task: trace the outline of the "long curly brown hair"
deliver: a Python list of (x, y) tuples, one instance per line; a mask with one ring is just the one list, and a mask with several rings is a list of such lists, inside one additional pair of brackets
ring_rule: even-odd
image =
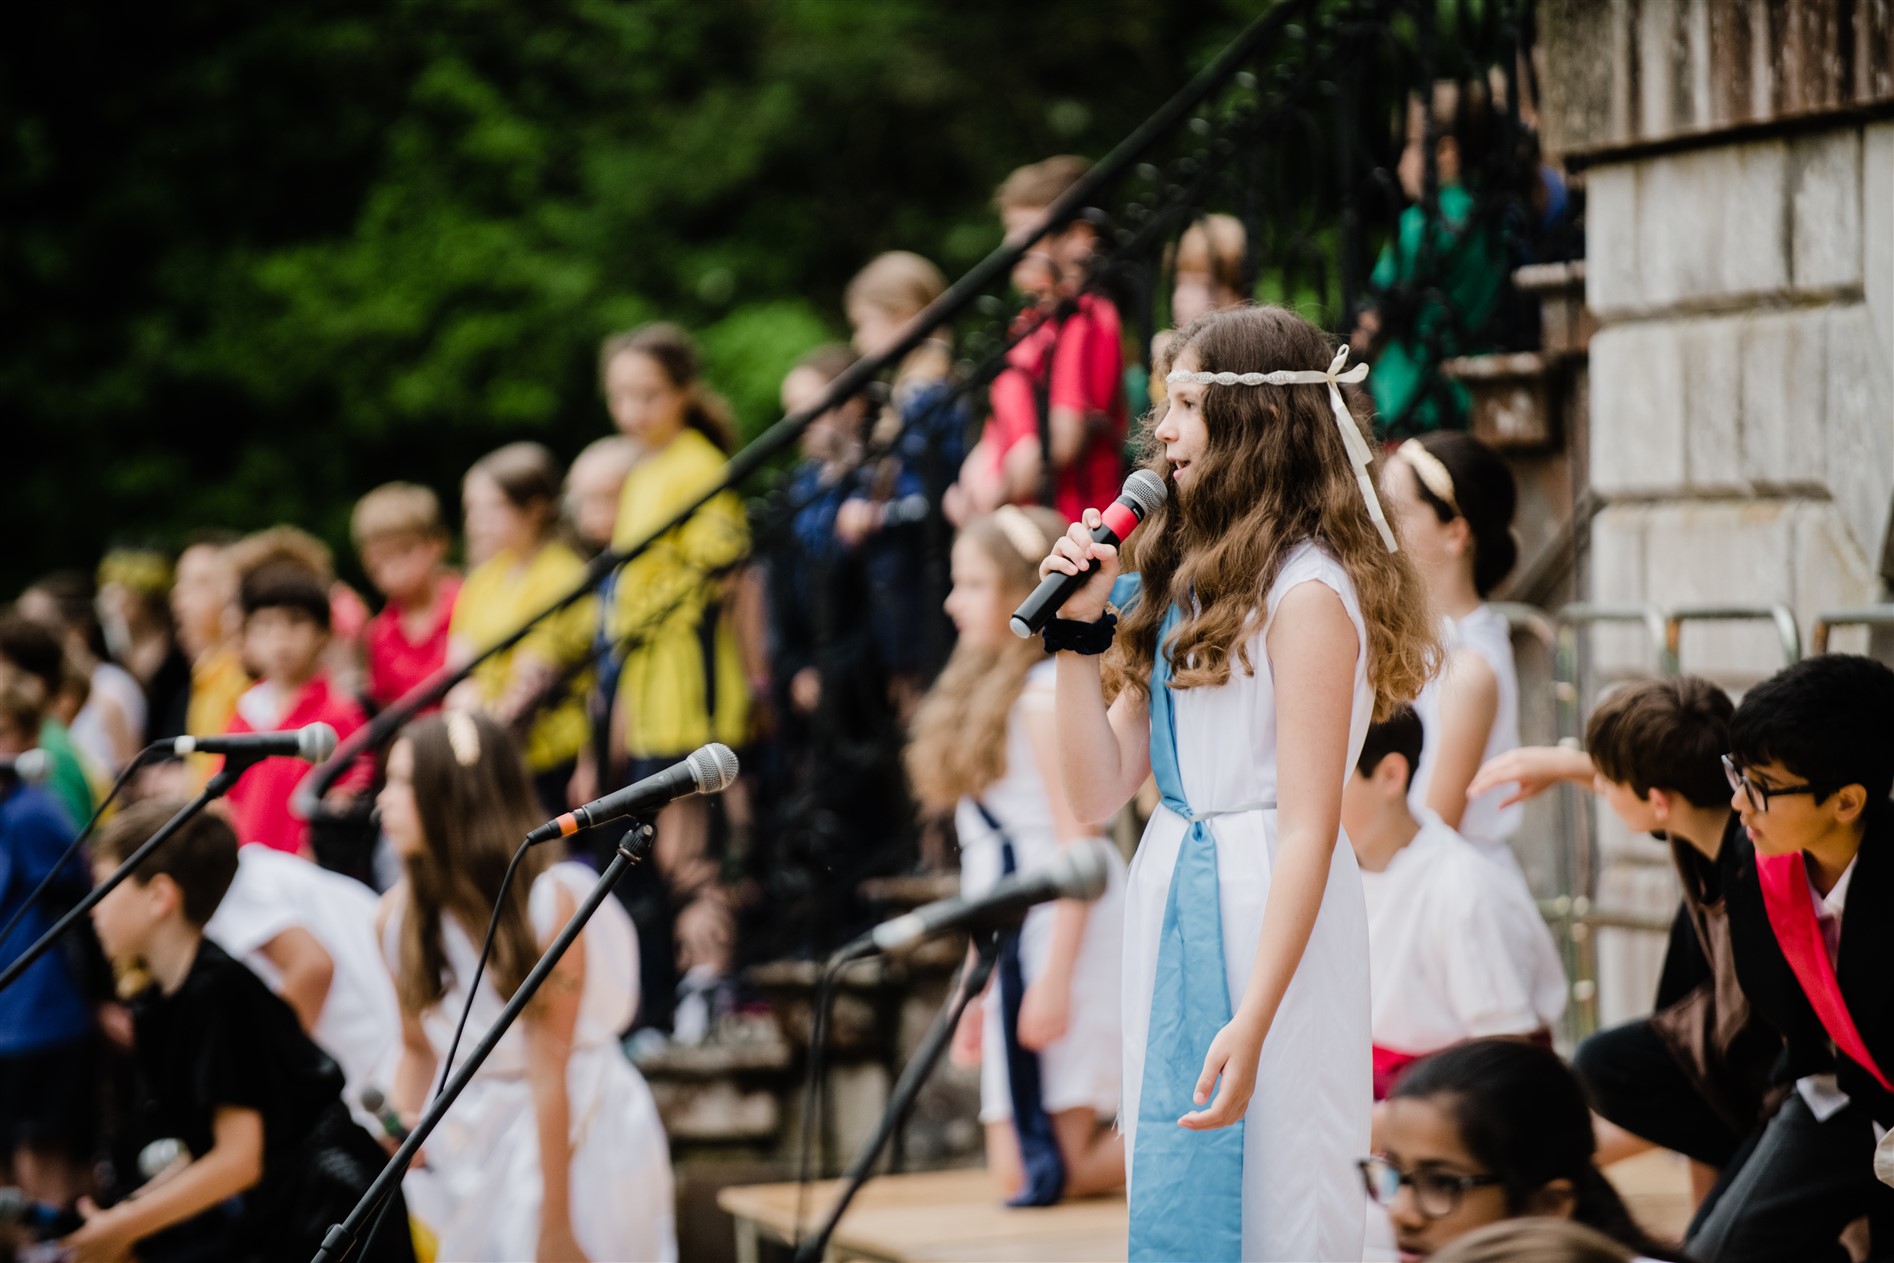
[[(397, 991), (404, 1009), (419, 1014), (439, 1002), (445, 993), (449, 969), (442, 938), (443, 918), (450, 915), (477, 944), (484, 932), (512, 854), (541, 817), (523, 758), (507, 730), (485, 714), (430, 715), (403, 728), (399, 740), (409, 743), (413, 759), (412, 785), (425, 845), (421, 853), (406, 857), (407, 900), (398, 949)], [(510, 998), (539, 956), (539, 945), (528, 916), (528, 896), (535, 880), (554, 860), (550, 849), (541, 845), (523, 857), (499, 917), (489, 975), (500, 996)], [(449, 723), (471, 727), (478, 739), (457, 753), (449, 732)]]
[[(1356, 589), (1368, 635), (1367, 675), (1376, 695), (1375, 718), (1382, 719), (1415, 697), (1442, 660), (1437, 624), (1421, 581), (1404, 553), (1388, 553), (1366, 508), (1323, 383), (1284, 386), (1208, 385), (1201, 405), (1208, 440), (1188, 488), (1155, 510), (1132, 541), (1126, 569), (1140, 572), (1146, 596), (1127, 611), (1105, 666), (1107, 689), (1146, 695), (1163, 613), (1174, 602), (1189, 613), (1167, 646), (1174, 688), (1215, 687), (1228, 681), (1234, 663), (1253, 674), (1247, 638), (1258, 629), (1268, 593), (1293, 545), (1312, 538), (1340, 561)], [(1241, 373), (1323, 369), (1335, 354), (1331, 339), (1308, 321), (1280, 307), (1250, 306), (1208, 314), (1178, 332), (1169, 354), (1173, 364), (1193, 356), (1200, 371)], [(1367, 408), (1362, 391), (1344, 388), (1354, 422), (1367, 433)], [(1147, 466), (1168, 479), (1171, 466), (1154, 440), (1147, 438)]]
[[(1006, 773), (1006, 729), (1011, 708), (1021, 694), (1029, 669), (1046, 656), (1039, 638), (1012, 640), (995, 650), (960, 642), (914, 716), (906, 759), (911, 788), (926, 811), (948, 810), (962, 797), (977, 795)], [(958, 537), (974, 544), (998, 566), (1012, 603), (1024, 599), (1038, 582), (1037, 566), (1068, 525), (1060, 513), (1047, 508), (1001, 509), (1023, 514), (1042, 539), (1039, 555), (1029, 558), (992, 513), (970, 520)]]

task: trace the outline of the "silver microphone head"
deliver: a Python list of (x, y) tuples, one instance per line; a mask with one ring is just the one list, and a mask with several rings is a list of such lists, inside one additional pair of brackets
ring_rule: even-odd
[(1130, 501), (1136, 508), (1141, 520), (1146, 517), (1167, 499), (1168, 489), (1163, 479), (1151, 470), (1142, 469), (1132, 472), (1121, 488), (1121, 498)]
[(371, 1084), (361, 1089), (360, 1100), (363, 1107), (370, 1114), (379, 1115), (387, 1104), (385, 1096), (381, 1089), (375, 1085)]
[(327, 723), (318, 722), (301, 727), (297, 734), (298, 740), (297, 757), (314, 764), (325, 762), (334, 752), (338, 744), (338, 737), (334, 728)]
[(1094, 839), (1073, 842), (1061, 848), (1059, 856), (1049, 868), (1061, 897), (1089, 902), (1101, 897), (1109, 883), (1110, 864), (1105, 852), (1106, 842)]
[(708, 743), (688, 756), (687, 761), (697, 792), (704, 793), (720, 792), (732, 784), (738, 775), (739, 763), (736, 755), (729, 747), (720, 743)]
[(44, 750), (36, 747), (22, 752), (11, 759), (11, 771), (20, 781), (30, 784), (39, 784), (46, 780), (50, 772), (50, 761)]

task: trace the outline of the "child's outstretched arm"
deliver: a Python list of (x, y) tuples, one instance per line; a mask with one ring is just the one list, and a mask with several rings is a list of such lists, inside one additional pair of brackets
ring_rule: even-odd
[(1341, 790), (1347, 775), (1348, 731), (1358, 637), (1336, 592), (1312, 581), (1292, 588), (1282, 599), (1267, 637), (1279, 738), (1277, 839), (1260, 935), (1248, 984), (1232, 1019), (1211, 1042), (1193, 1098), (1199, 1107), (1178, 1120), (1185, 1128), (1207, 1130), (1231, 1125), (1244, 1115), (1253, 1092), (1262, 1044), (1311, 937), (1340, 828)]
[[(1125, 692), (1107, 708), (1104, 700), (1100, 657), (1063, 652), (1057, 656), (1055, 702), (1060, 771), (1072, 813), (1080, 820), (1103, 821), (1115, 814), (1136, 792), (1150, 772), (1148, 699)], [(1104, 615), (1113, 580), (1120, 574), (1117, 548), (1091, 540), (1090, 533), (1103, 520), (1097, 509), (1087, 509), (1041, 564), (1040, 576), (1052, 573), (1078, 574), (1091, 560), (1098, 560), (1098, 569), (1058, 612), (1061, 619), (1095, 621)]]
[(147, 1186), (109, 1209), (99, 1210), (88, 1197), (80, 1200), (84, 1225), (61, 1242), (74, 1263), (110, 1263), (128, 1258), (135, 1243), (203, 1212), (254, 1186), (263, 1176), (264, 1130), (261, 1112), (247, 1107), (221, 1106), (213, 1117), (213, 1143), (211, 1149), (162, 1182)]
[(1503, 785), (1513, 785), (1516, 789), (1499, 804), (1508, 807), (1535, 797), (1561, 782), (1570, 782), (1591, 788), (1597, 771), (1590, 756), (1583, 751), (1562, 746), (1522, 747), (1497, 756), (1483, 765), (1468, 786), (1467, 797), (1475, 798)]

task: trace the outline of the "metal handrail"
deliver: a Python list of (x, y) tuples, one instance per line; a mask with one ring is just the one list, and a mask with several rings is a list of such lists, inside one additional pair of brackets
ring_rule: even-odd
[(1831, 634), (1834, 628), (1847, 626), (1894, 627), (1894, 603), (1823, 612), (1814, 619), (1811, 629), (1811, 656), (1819, 656), (1827, 653)]
[(1676, 607), (1670, 610), (1664, 622), (1664, 642), (1667, 652), (1675, 665), (1681, 662), (1680, 647), (1682, 630), (1685, 624), (1693, 622), (1722, 622), (1771, 621), (1776, 629), (1785, 664), (1792, 664), (1802, 657), (1800, 633), (1793, 613), (1779, 602), (1764, 605), (1746, 606), (1705, 605)]

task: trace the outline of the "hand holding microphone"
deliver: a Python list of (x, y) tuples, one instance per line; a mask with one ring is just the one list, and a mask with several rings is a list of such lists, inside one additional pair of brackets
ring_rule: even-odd
[(1054, 615), (1076, 621), (1095, 621), (1104, 614), (1111, 587), (1119, 573), (1118, 546), (1168, 495), (1164, 481), (1150, 470), (1137, 470), (1126, 479), (1120, 497), (1104, 510), (1089, 509), (1053, 546), (1051, 554), (1040, 564), (1041, 583), (1014, 613), (1010, 626), (1023, 639), (1041, 631)]

